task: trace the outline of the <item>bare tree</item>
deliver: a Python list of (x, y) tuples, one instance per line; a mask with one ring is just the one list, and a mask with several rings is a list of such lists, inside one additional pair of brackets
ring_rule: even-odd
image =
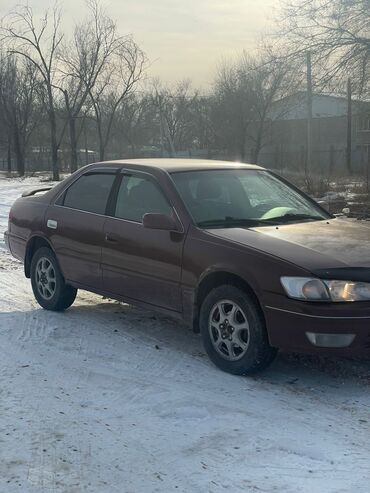
[(252, 121), (247, 130), (247, 141), (251, 149), (251, 163), (257, 163), (262, 149), (266, 143), (265, 139), (269, 131), (269, 126), (276, 120), (282, 118), (289, 109), (288, 105), (280, 105), (279, 110), (275, 104), (279, 100), (280, 100), (293, 93), (301, 84), (299, 73), (296, 69), (297, 65), (295, 61), (275, 53), (269, 49), (266, 48), (254, 57), (249, 56), (244, 52), (239, 64), (240, 76), (248, 79), (248, 84), (251, 92), (252, 108)]
[(46, 108), (48, 116), (50, 128), (50, 137), (53, 177), (54, 180), (59, 180), (58, 149), (57, 124), (54, 93), (55, 89), (55, 84), (57, 56), (57, 51), (63, 39), (63, 35), (60, 31), (61, 12), (56, 4), (51, 11), (47, 10), (42, 18), (40, 23), (36, 25), (33, 12), (30, 6), (18, 6), (15, 10), (3, 19), (3, 25), (1, 29), (2, 35), (9, 45), (9, 53), (17, 55), (27, 60), (35, 66), (44, 83)]
[(2, 111), (2, 117), (6, 125), (8, 132), (8, 137), (13, 149), (16, 159), (16, 165), (19, 176), (23, 176), (25, 172), (25, 154), (30, 137), (38, 122), (38, 115), (40, 117), (39, 104), (36, 98), (36, 93), (39, 82), (35, 66), (27, 59), (17, 61), (14, 55), (0, 57), (0, 104)]
[(368, 88), (370, 53), (370, 2), (366, 0), (284, 0), (283, 6), (283, 29), (278, 32), (280, 38), (287, 42), (293, 55), (303, 54), (309, 50), (314, 55), (317, 68), (321, 67), (321, 85), (329, 83), (334, 78), (340, 78), (345, 73), (350, 73), (352, 78), (356, 80), (359, 92)]
[(98, 138), (100, 160), (104, 160), (107, 146), (111, 135), (112, 127), (117, 110), (122, 103), (135, 89), (143, 74), (146, 59), (143, 52), (130, 36), (121, 39), (118, 46), (110, 56), (110, 63), (106, 65), (95, 85), (89, 89), (89, 94), (96, 123)]
[(0, 110), (0, 140), (2, 147), (6, 149), (7, 161), (7, 168), (9, 175), (12, 170), (12, 134), (11, 129), (7, 120), (7, 113), (4, 104), (5, 95), (8, 91), (8, 86), (5, 82), (8, 78), (7, 70), (5, 70), (6, 65), (5, 60), (6, 57), (2, 51), (0, 51), (0, 64), (1, 62), (0, 71)]
[(260, 152), (265, 143), (264, 139), (267, 133), (269, 122), (282, 116), (280, 112), (272, 111), (275, 102), (292, 92), (298, 86), (298, 79), (293, 75), (292, 61), (286, 57), (274, 55), (269, 49), (265, 48), (254, 56), (249, 56), (245, 52), (234, 62), (222, 62), (214, 86), (212, 119), (214, 124), (215, 139), (218, 144), (225, 148), (234, 156), (244, 161), (247, 156), (247, 148), (250, 148), (250, 158), (252, 162), (257, 163)]
[(213, 129), (211, 116), (212, 98), (199, 92), (197, 96), (193, 101), (192, 115), (191, 120), (191, 125), (193, 137), (192, 138), (192, 143), (194, 148), (207, 151), (207, 155), (210, 159), (212, 153), (211, 148), (213, 141)]
[(162, 145), (170, 155), (174, 156), (177, 150), (183, 150), (187, 147), (191, 147), (193, 141), (196, 137), (194, 134), (194, 121), (195, 113), (194, 109), (198, 98), (198, 94), (191, 86), (191, 81), (186, 79), (176, 84), (174, 88), (162, 87), (159, 81), (155, 81), (153, 97), (153, 104), (157, 107), (160, 129)]
[(118, 35), (115, 23), (98, 4), (97, 0), (88, 0), (88, 8), (90, 13), (89, 18), (76, 26), (72, 42), (61, 47), (58, 53), (63, 77), (61, 90), (63, 92), (68, 123), (71, 154), (71, 172), (76, 171), (78, 162), (77, 147), (76, 121), (83, 111), (88, 112), (91, 102), (89, 98), (99, 78), (103, 74), (111, 60), (112, 55), (120, 50), (125, 41), (123, 37)]
[(248, 78), (244, 76), (237, 63), (232, 63), (223, 61), (219, 67), (214, 85), (212, 111), (212, 117), (214, 132), (214, 137), (217, 147), (226, 150), (228, 154), (243, 161), (246, 159), (246, 147), (247, 131), (250, 124), (253, 119), (253, 96)]
[(141, 147), (155, 145), (159, 139), (159, 133), (157, 130), (156, 117), (156, 113), (152, 103), (151, 95), (146, 93), (142, 94), (137, 94), (133, 93), (126, 98), (119, 107), (116, 114), (114, 129), (114, 135), (118, 151), (118, 155), (122, 155), (125, 144), (129, 150), (130, 154), (135, 155)]

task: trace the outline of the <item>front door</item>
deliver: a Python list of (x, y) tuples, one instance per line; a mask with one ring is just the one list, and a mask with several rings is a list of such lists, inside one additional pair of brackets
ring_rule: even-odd
[(104, 244), (102, 256), (103, 285), (105, 291), (121, 296), (125, 299), (137, 300), (157, 306), (180, 312), (182, 308), (180, 288), (182, 253), (184, 234), (144, 228), (142, 222), (143, 215), (152, 212), (167, 214), (173, 213), (173, 209), (155, 179), (149, 173), (136, 173), (122, 175), (112, 216), (107, 218), (104, 225)]

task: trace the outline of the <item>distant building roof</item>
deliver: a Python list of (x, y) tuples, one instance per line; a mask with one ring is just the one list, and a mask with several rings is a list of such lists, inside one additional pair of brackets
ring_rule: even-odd
[[(307, 93), (304, 91), (300, 91), (274, 102), (270, 111), (270, 118), (273, 120), (292, 120), (305, 119), (307, 116)], [(313, 118), (341, 117), (347, 115), (347, 98), (343, 96), (318, 93), (314, 93), (312, 99), (312, 108)], [(358, 113), (366, 107), (370, 108), (370, 103), (366, 101), (353, 100), (353, 112)]]

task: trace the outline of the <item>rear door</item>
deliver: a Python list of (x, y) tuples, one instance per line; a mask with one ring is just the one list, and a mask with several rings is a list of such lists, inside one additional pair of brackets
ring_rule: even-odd
[(136, 172), (122, 173), (117, 189), (117, 198), (112, 210), (112, 217), (107, 218), (104, 227), (104, 242), (102, 258), (103, 282), (104, 290), (132, 300), (137, 300), (165, 308), (180, 312), (182, 308), (180, 287), (182, 254), (184, 234), (144, 228), (142, 222), (143, 215), (152, 212), (161, 213), (170, 215), (176, 213), (156, 179), (148, 173)]
[(65, 278), (93, 290), (102, 290), (102, 279), (100, 263), (104, 238), (103, 229), (107, 205), (116, 176), (117, 169), (94, 169), (83, 174), (67, 188), (57, 200), (55, 204), (48, 209), (46, 219), (49, 237), (53, 246)]

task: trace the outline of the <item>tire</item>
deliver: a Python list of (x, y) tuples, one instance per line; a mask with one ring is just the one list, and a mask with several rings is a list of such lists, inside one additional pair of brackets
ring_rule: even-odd
[(41, 247), (35, 253), (32, 258), (31, 265), (31, 282), (34, 295), (40, 306), (47, 310), (56, 311), (63, 311), (72, 305), (77, 295), (77, 289), (70, 286), (66, 285), (57, 260), (52, 250), (46, 247)]
[(236, 375), (250, 375), (265, 369), (275, 358), (277, 350), (270, 346), (264, 320), (259, 308), (251, 296), (233, 285), (222, 285), (211, 290), (202, 303), (200, 311), (200, 329), (203, 345), (210, 359), (217, 367), (226, 372)]

